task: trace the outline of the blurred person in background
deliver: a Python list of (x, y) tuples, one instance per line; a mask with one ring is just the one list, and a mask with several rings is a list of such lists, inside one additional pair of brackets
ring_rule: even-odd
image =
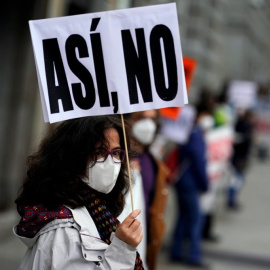
[[(206, 151), (205, 155), (208, 156), (208, 147), (206, 139), (207, 134), (212, 131), (215, 127), (220, 126), (226, 122), (227, 114), (227, 107), (225, 101), (225, 95), (221, 94), (217, 100), (211, 90), (207, 88), (203, 88), (201, 91), (201, 98), (197, 105), (197, 110), (198, 118), (197, 123), (201, 130), (206, 144)], [(200, 200), (202, 213), (203, 217), (202, 228), (202, 239), (206, 241), (215, 242), (218, 240), (218, 236), (214, 234), (214, 223), (215, 215), (214, 211), (215, 207), (215, 198), (216, 194), (212, 184), (208, 178), (208, 190), (202, 194)], [(216, 122), (216, 116), (219, 119)], [(206, 164), (209, 166), (209, 163)]]
[(265, 161), (268, 159), (269, 155), (269, 145), (270, 123), (270, 86), (264, 85), (260, 85), (258, 92), (258, 95), (256, 104), (254, 112), (255, 123), (256, 129), (256, 144), (257, 156), (260, 161)]
[(137, 168), (140, 172), (142, 177), (145, 207), (145, 211), (147, 226), (147, 253), (146, 251), (147, 259), (147, 265), (150, 270), (156, 269), (157, 258), (160, 250), (165, 230), (165, 226), (164, 215), (168, 193), (166, 180), (168, 176), (168, 170), (164, 163), (156, 160), (149, 151), (149, 148), (157, 133), (159, 124), (159, 114), (158, 110), (150, 110), (146, 111), (141, 111), (125, 115), (132, 125), (132, 130), (133, 138), (137, 146), (138, 156), (137, 160), (133, 160), (132, 163), (133, 168)]
[(213, 113), (215, 121), (215, 127), (218, 127), (226, 125), (233, 125), (234, 119), (233, 111), (231, 106), (229, 106), (228, 102), (227, 93), (228, 85), (229, 84), (225, 83), (222, 90), (221, 89), (221, 93), (217, 95), (216, 99), (216, 103), (213, 110)]
[(206, 170), (206, 147), (201, 126), (207, 127), (213, 123), (209, 123), (209, 118), (199, 109), (192, 131), (186, 144), (180, 146), (180, 167), (178, 179), (175, 183), (175, 187), (177, 195), (178, 211), (178, 216), (172, 238), (170, 253), (170, 257), (172, 261), (185, 263), (190, 265), (204, 268), (206, 266), (204, 262), (201, 247), (201, 237), (203, 222), (203, 214), (200, 205), (200, 195), (208, 190), (208, 180)]
[[(207, 192), (202, 194), (200, 199), (203, 216), (202, 231), (202, 239), (206, 241), (213, 242), (217, 242), (219, 238), (214, 233), (214, 221), (215, 217), (216, 199), (216, 190), (212, 181), (208, 178), (208, 183), (209, 183)], [(209, 111), (203, 111), (203, 115), (198, 122), (198, 126), (199, 125), (202, 131), (205, 140), (206, 137), (214, 128), (215, 123), (214, 118)], [(208, 158), (209, 145), (206, 139), (206, 157)], [(208, 167), (211, 160), (210, 159), (207, 165)], [(207, 166), (207, 175), (209, 174)]]
[(231, 161), (233, 172), (233, 177), (228, 189), (227, 196), (227, 207), (230, 209), (239, 209), (238, 195), (240, 190), (244, 183), (245, 173), (248, 167), (248, 163), (252, 145), (253, 139), (254, 124), (253, 111), (249, 109), (247, 110), (241, 110), (238, 115), (235, 125), (235, 139), (233, 147), (233, 153)]
[[(207, 135), (213, 136), (214, 132), (223, 127), (227, 126), (231, 130), (233, 129), (232, 125), (234, 120), (233, 112), (231, 108), (227, 102), (227, 90), (228, 88), (227, 83), (225, 83), (220, 93), (216, 96), (210, 93), (204, 95), (205, 99), (200, 103), (200, 107), (211, 120), (208, 121), (210, 124), (206, 126), (201, 125), (201, 127), (206, 138), (207, 138)], [(202, 232), (202, 236), (203, 240), (211, 242), (217, 242), (220, 238), (214, 233), (215, 217), (217, 204), (216, 197), (220, 187), (225, 178), (223, 179), (225, 172), (218, 178), (215, 177), (210, 183), (209, 190), (206, 194), (202, 196), (202, 205), (204, 212), (204, 223)], [(211, 146), (206, 140), (207, 144), (207, 148), (210, 147), (208, 155), (211, 154)], [(229, 166), (229, 158), (228, 158), (226, 167)], [(219, 143), (219, 147), (224, 147), (221, 145), (222, 141)], [(229, 146), (228, 151), (231, 152), (231, 146)], [(211, 166), (211, 160), (208, 164), (208, 166)], [(210, 101), (205, 102), (208, 98)], [(219, 159), (221, 156), (219, 153)]]
[[(37, 151), (28, 158), (28, 167), (26, 177), (16, 202), (21, 219), (18, 225), (14, 227), (14, 234), (29, 247), (19, 269), (67, 270), (72, 269), (144, 269), (142, 261), (136, 248), (142, 239), (142, 229), (140, 223), (136, 218), (141, 210), (134, 210), (121, 224), (116, 217), (122, 212), (124, 205), (124, 197), (128, 189), (127, 166), (125, 160), (124, 141), (122, 126), (119, 116), (96, 116), (73, 119), (65, 121), (58, 125), (41, 143)], [(127, 143), (130, 147), (129, 135), (127, 131)]]

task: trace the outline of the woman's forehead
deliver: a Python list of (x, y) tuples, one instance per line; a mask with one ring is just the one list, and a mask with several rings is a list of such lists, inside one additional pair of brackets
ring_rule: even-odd
[(106, 145), (102, 144), (102, 142), (97, 143), (96, 148), (106, 148), (113, 149), (117, 147), (120, 147), (120, 138), (118, 132), (115, 128), (109, 128), (104, 131), (104, 136), (107, 143)]
[(135, 112), (131, 114), (131, 118), (134, 122), (135, 121), (146, 118), (150, 118), (154, 120), (157, 118), (157, 111), (155, 110), (146, 110), (148, 111), (143, 111)]

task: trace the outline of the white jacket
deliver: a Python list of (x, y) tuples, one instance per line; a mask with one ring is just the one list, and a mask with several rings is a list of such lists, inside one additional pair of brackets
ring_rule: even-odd
[(57, 219), (50, 222), (40, 230), (34, 238), (27, 238), (17, 235), (16, 225), (13, 230), (16, 236), (26, 244), (28, 249), (18, 270), (86, 270), (97, 269), (133, 270), (136, 258), (136, 249), (122, 241), (112, 233), (111, 238), (111, 244), (109, 245), (101, 240), (98, 232), (93, 220), (85, 207), (70, 209), (73, 215), (72, 219)]

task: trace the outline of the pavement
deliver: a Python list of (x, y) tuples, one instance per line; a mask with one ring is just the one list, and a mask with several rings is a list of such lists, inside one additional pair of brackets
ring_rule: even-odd
[[(270, 160), (263, 162), (253, 159), (247, 175), (246, 183), (243, 188), (240, 194), (240, 200), (242, 207), (239, 211), (235, 211), (229, 210), (224, 207), (224, 194), (219, 194), (218, 208), (214, 230), (215, 234), (219, 236), (219, 241), (215, 243), (203, 243), (203, 249), (205, 260), (211, 270), (263, 270), (270, 269), (270, 213), (269, 209), (270, 201)], [(0, 270), (14, 270), (18, 268), (26, 250), (25, 246), (17, 239), (12, 235), (12, 226), (17, 223), (19, 218), (14, 208), (0, 214)], [(163, 246), (159, 256), (157, 270), (183, 270), (198, 269), (175, 263), (171, 263), (168, 258), (168, 250), (175, 217), (175, 197), (174, 190), (170, 188), (170, 194), (167, 206), (166, 214), (167, 226)]]

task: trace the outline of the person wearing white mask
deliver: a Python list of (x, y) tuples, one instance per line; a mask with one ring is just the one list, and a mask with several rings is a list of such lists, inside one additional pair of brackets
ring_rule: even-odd
[(200, 116), (197, 121), (198, 126), (200, 127), (203, 132), (206, 132), (214, 128), (215, 122), (214, 117), (207, 113), (201, 115)]
[(180, 171), (174, 186), (176, 191), (178, 207), (178, 212), (171, 243), (170, 253), (170, 257), (172, 261), (189, 265), (194, 267), (207, 268), (207, 266), (204, 261), (201, 244), (201, 231), (203, 227), (204, 217), (200, 204), (200, 196), (208, 191), (209, 185), (207, 174), (206, 146), (203, 134), (211, 126), (212, 122), (205, 110), (197, 110), (197, 113), (194, 125), (189, 136), (189, 140), (180, 146), (180, 154), (179, 161), (181, 170)]
[[(151, 117), (152, 118), (148, 117), (150, 118), (141, 119), (134, 123), (132, 129), (134, 138), (143, 145), (147, 146), (147, 145), (151, 144), (154, 138), (157, 128), (156, 119)], [(139, 115), (143, 114), (140, 111)], [(147, 111), (146, 114), (148, 113)]]
[[(127, 166), (125, 158), (123, 131), (120, 116), (114, 116), (100, 116), (80, 118), (65, 121), (58, 125), (41, 143), (37, 151), (28, 158), (27, 173), (16, 201), (18, 212), (22, 218), (13, 230), (15, 235), (27, 245), (28, 249), (19, 269), (69, 270), (78, 269), (82, 270), (97, 269), (144, 269), (143, 263), (136, 248), (143, 238), (141, 223), (137, 218), (141, 210), (134, 210), (120, 223), (116, 217), (123, 211), (125, 195), (128, 189)], [(127, 139), (128, 149), (130, 149), (129, 131), (127, 130)]]
[(137, 160), (133, 160), (133, 164), (137, 162), (136, 168), (141, 172), (143, 187), (143, 192), (145, 204), (145, 216), (147, 226), (146, 239), (146, 246), (147, 244), (146, 257), (147, 267), (151, 270), (156, 269), (157, 258), (160, 250), (165, 229), (164, 215), (168, 192), (166, 180), (168, 176), (168, 169), (163, 162), (156, 161), (150, 152), (149, 148), (154, 139), (158, 129), (158, 121), (159, 115), (157, 110), (149, 110), (147, 111), (143, 111), (131, 113), (127, 117), (131, 124), (133, 137), (137, 146), (138, 156)]

